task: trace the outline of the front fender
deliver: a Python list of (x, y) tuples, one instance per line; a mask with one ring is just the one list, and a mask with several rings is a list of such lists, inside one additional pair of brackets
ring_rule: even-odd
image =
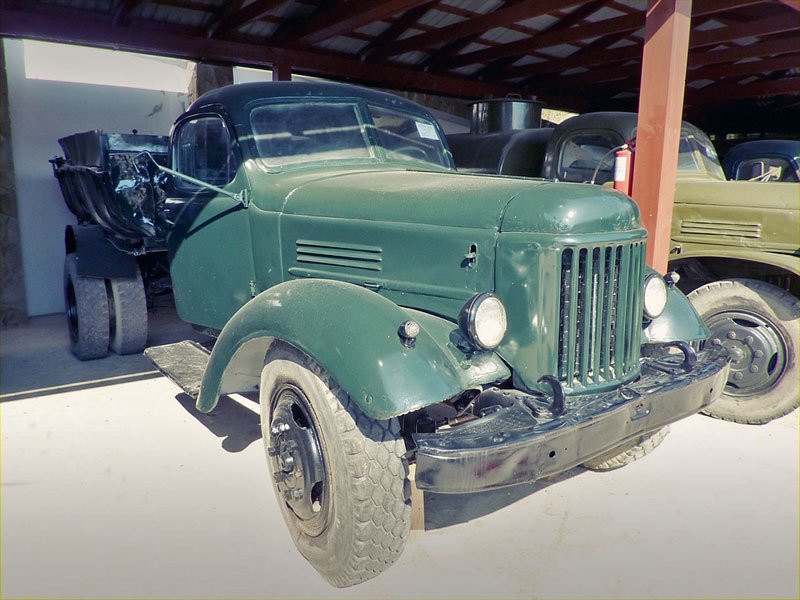
[(643, 329), (641, 339), (641, 344), (658, 343), (665, 343), (675, 341), (696, 341), (708, 338), (709, 332), (705, 324), (699, 316), (686, 296), (677, 287), (671, 286), (668, 289), (667, 303), (664, 312)]
[[(376, 293), (348, 283), (317, 279), (286, 281), (260, 294), (240, 309), (224, 327), (214, 347), (205, 372), (197, 402), (197, 409), (206, 413), (213, 409), (221, 393), (243, 391), (258, 381), (266, 351), (272, 340), (282, 340), (301, 350), (319, 363), (370, 418), (387, 419), (448, 399), (469, 388), (506, 379), (511, 375), (509, 369), (496, 354), (490, 352), (472, 353), (461, 351), (453, 341), (458, 335), (457, 325), (435, 316), (400, 307)], [(398, 334), (398, 327), (409, 318), (416, 320), (422, 328), (413, 348), (406, 348)]]

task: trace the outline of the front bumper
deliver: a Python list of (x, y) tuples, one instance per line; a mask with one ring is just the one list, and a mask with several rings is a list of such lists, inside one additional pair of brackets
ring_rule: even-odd
[(644, 359), (639, 379), (612, 391), (596, 395), (567, 397), (564, 412), (556, 417), (543, 409), (542, 399), (516, 390), (494, 390), (505, 398), (505, 406), (482, 418), (434, 433), (414, 434), (416, 445), (416, 485), (420, 489), (442, 493), (467, 493), (526, 483), (567, 470), (645, 433), (653, 431), (697, 412), (715, 400), (722, 392), (729, 372), (729, 357), (723, 348), (713, 347), (697, 354), (697, 363), (690, 367), (681, 356), (671, 355), (656, 359)]

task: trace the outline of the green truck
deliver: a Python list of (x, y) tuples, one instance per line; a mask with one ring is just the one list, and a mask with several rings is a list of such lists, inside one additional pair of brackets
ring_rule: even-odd
[[(625, 195), (596, 187), (457, 173), (440, 127), (425, 109), (400, 97), (346, 85), (315, 83), (266, 83), (229, 86), (205, 94), (177, 119), (169, 143), (169, 168), (147, 150), (130, 156), (144, 200), (137, 201), (164, 239), (147, 255), (165, 251), (179, 317), (217, 336), (212, 352), (190, 341), (147, 349), (148, 356), (196, 400), (199, 411), (212, 411), (224, 394), (258, 392), (264, 444), (278, 502), (297, 548), (332, 585), (349, 586), (374, 577), (398, 559), (410, 528), (411, 466), (418, 489), (446, 493), (467, 493), (534, 481), (582, 464), (595, 470), (620, 467), (650, 451), (663, 439), (668, 424), (705, 408), (721, 394), (729, 369), (728, 353), (720, 345), (694, 349), (709, 333), (681, 290), (644, 265), (645, 237), (636, 205)], [(96, 260), (91, 274), (82, 275), (83, 251), (80, 238), (68, 249), (66, 279), (74, 336), (108, 341), (109, 314), (85, 306), (104, 302), (106, 281)], [(111, 193), (103, 202), (124, 203), (130, 199)], [(127, 220), (142, 218), (134, 209)]]
[[(680, 285), (711, 329), (711, 339), (698, 345), (715, 344), (729, 349), (732, 359), (731, 374), (721, 398), (702, 412), (719, 418), (744, 423), (762, 424), (796, 409), (799, 396), (797, 354), (800, 323), (800, 184), (788, 182), (727, 181), (712, 143), (700, 129), (684, 122), (681, 127), (669, 268), (680, 274)], [(609, 185), (614, 178), (615, 150), (627, 142), (635, 146), (637, 119), (636, 113), (602, 112), (574, 116), (554, 128), (495, 131), (484, 134), (460, 134), (448, 137), (459, 170)]]

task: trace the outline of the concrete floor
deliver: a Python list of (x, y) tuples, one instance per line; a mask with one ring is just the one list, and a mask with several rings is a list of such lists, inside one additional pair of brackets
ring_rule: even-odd
[[(798, 412), (764, 426), (741, 426), (697, 415), (672, 426), (671, 434), (653, 454), (625, 468), (603, 474), (576, 469), (545, 483), (468, 496), (426, 496), (427, 532), (414, 532), (399, 563), (375, 580), (343, 591), (329, 587), (294, 549), (277, 508), (259, 438), (257, 404), (240, 397), (223, 401), (212, 416), (199, 414), (173, 383), (157, 374), (142, 356), (116, 357), (81, 364), (69, 354), (63, 316), (41, 317), (2, 331), (0, 430), (2, 441), (2, 597), (266, 598), (352, 597), (367, 598), (689, 598), (798, 598)], [(151, 343), (165, 343), (193, 334), (168, 310), (160, 310), (151, 329)]]

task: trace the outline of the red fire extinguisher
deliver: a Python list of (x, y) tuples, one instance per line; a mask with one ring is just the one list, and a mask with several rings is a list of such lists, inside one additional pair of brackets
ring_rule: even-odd
[(625, 144), (615, 153), (614, 174), (614, 189), (622, 192), (630, 196), (632, 193), (632, 188), (633, 166), (635, 154), (634, 149), (634, 140)]

